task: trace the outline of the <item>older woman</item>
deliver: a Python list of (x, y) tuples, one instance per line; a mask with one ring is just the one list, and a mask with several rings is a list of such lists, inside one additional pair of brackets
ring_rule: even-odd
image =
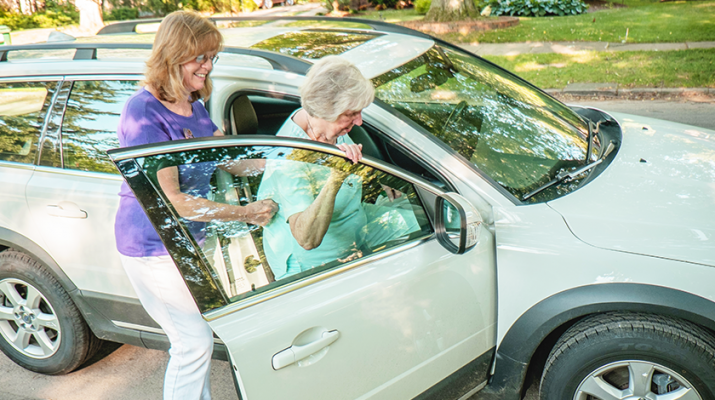
[[(213, 23), (193, 12), (178, 11), (167, 16), (162, 22), (156, 35), (151, 56), (147, 62), (146, 85), (128, 100), (122, 112), (118, 129), (119, 142), (122, 147), (189, 138), (222, 135), (199, 99), (207, 100), (211, 93), (210, 73), (222, 47), (222, 37)], [(171, 346), (164, 384), (164, 399), (210, 399), (210, 364), (213, 347), (213, 333), (202, 317), (180, 274), (131, 190), (124, 183), (120, 192), (120, 203), (115, 222), (115, 236), (122, 264), (143, 306), (168, 336)], [(205, 198), (214, 165), (205, 165), (200, 168), (166, 168), (157, 175), (163, 190), (183, 217), (191, 221), (187, 224), (195, 237), (202, 240), (205, 220), (235, 220), (264, 225), (271, 219), (277, 208), (271, 200), (257, 202), (244, 207), (215, 203)], [(223, 167), (243, 175), (250, 166), (237, 164)]]
[[(272, 199), (280, 204), (280, 209), (273, 221), (264, 228), (264, 249), (267, 260), (277, 280), (336, 260), (346, 260), (359, 257), (367, 235), (366, 228), (372, 219), (362, 200), (363, 183), (360, 177), (337, 168), (295, 160), (295, 156), (288, 156), (288, 160), (268, 162), (258, 194), (259, 198)], [(338, 146), (352, 162), (360, 161), (362, 146), (354, 143), (347, 134), (353, 126), (362, 124), (361, 111), (373, 101), (374, 91), (372, 83), (350, 62), (335, 55), (320, 60), (311, 67), (300, 89), (302, 108), (293, 113), (278, 132), (278, 136), (308, 139)], [(408, 227), (391, 233), (399, 234), (408, 231)], [(410, 228), (416, 224), (412, 216)]]

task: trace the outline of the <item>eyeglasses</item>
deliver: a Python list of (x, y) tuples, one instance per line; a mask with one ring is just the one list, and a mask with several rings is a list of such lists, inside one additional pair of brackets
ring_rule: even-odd
[(195, 62), (199, 64), (203, 64), (208, 60), (210, 60), (212, 64), (216, 64), (219, 58), (218, 54), (211, 57), (206, 56), (208, 55), (200, 55), (196, 57)]

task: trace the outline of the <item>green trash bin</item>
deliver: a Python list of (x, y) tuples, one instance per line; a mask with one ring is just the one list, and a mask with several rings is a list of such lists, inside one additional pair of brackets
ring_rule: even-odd
[(0, 25), (0, 33), (2, 36), (2, 42), (0, 42), (0, 44), (7, 45), (11, 45), (11, 37), (10, 35), (11, 29), (4, 25)]

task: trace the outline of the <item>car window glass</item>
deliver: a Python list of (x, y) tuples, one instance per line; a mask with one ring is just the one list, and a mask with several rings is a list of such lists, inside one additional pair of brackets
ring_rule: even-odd
[(106, 150), (119, 147), (116, 131), (122, 109), (128, 98), (139, 89), (139, 81), (74, 81), (62, 123), (62, 143), (64, 163), (64, 168), (95, 172), (118, 173), (115, 167), (106, 154)]
[[(587, 131), (579, 116), (554, 99), (487, 62), (457, 50), (435, 46), (426, 53), (404, 65), (374, 79), (377, 97), (391, 105), (449, 146), (518, 198), (551, 180), (561, 171), (586, 162)], [(567, 193), (571, 188), (561, 185), (530, 200), (541, 201)], [(595, 157), (598, 150), (598, 143), (593, 149)]]
[[(430, 235), (432, 230), (424, 208), (412, 184), (382, 171), (360, 164), (353, 164), (344, 158), (310, 150), (254, 146), (199, 150), (149, 157), (139, 161), (155, 187), (161, 188), (161, 171), (178, 168), (181, 191), (192, 196), (226, 204), (245, 204), (263, 199), (273, 199), (279, 206), (279, 211), (265, 228), (240, 222), (213, 219), (210, 208), (198, 206), (188, 211), (179, 204), (173, 204), (165, 194), (175, 213), (183, 212), (179, 219), (181, 229), (188, 233), (210, 271), (202, 275), (193, 268), (183, 271), (186, 281), (211, 278), (230, 303), (304, 279)], [(291, 216), (309, 211), (324, 188), (336, 179), (342, 183), (335, 199), (328, 229), (318, 246), (308, 250), (298, 243), (288, 222)], [(170, 241), (177, 240), (177, 246), (186, 247), (180, 239), (170, 236)], [(193, 293), (197, 299), (216, 297)], [(213, 285), (198, 285), (204, 290)], [(203, 311), (216, 304), (202, 306)], [(239, 171), (244, 171), (237, 175), (229, 173)]]
[(37, 147), (47, 111), (58, 82), (23, 82), (21, 83), (0, 83), (0, 160), (28, 163), (34, 163), (37, 152)]

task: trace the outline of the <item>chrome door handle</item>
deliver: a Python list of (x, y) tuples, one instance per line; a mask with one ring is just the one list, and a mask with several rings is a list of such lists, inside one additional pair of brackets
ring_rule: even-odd
[(335, 342), (340, 336), (337, 330), (323, 332), (321, 338), (313, 342), (300, 346), (294, 345), (286, 349), (275, 354), (272, 358), (272, 364), (274, 371), (285, 367), (313, 354)]
[(86, 219), (87, 217), (87, 212), (79, 208), (79, 206), (72, 202), (66, 201), (62, 201), (55, 205), (47, 205), (46, 210), (49, 215), (60, 217)]

